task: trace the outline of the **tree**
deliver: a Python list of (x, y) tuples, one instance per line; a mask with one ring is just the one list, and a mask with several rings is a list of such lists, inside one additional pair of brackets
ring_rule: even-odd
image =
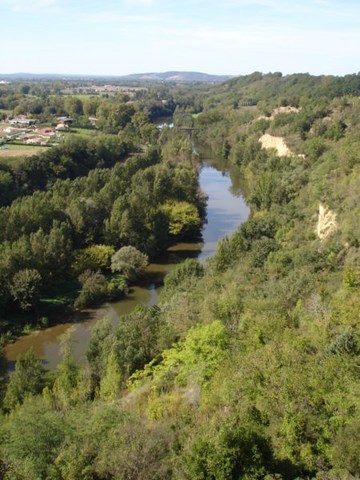
[(74, 255), (74, 259), (72, 267), (75, 272), (79, 274), (86, 270), (101, 271), (105, 271), (110, 269), (111, 259), (115, 252), (114, 248), (110, 246), (104, 245), (93, 245), (81, 250), (77, 250)]
[(92, 329), (86, 352), (86, 357), (90, 366), (91, 371), (91, 375), (94, 391), (99, 385), (100, 379), (105, 376), (107, 370), (108, 358), (112, 351), (115, 341), (115, 337), (113, 333), (113, 325), (110, 318), (105, 317), (96, 322), (96, 323)]
[(187, 385), (203, 385), (209, 382), (215, 373), (220, 364), (225, 358), (228, 345), (228, 335), (225, 327), (220, 321), (216, 320), (209, 324), (194, 326), (188, 332), (185, 340), (176, 343), (173, 347), (162, 352), (162, 360), (158, 365), (151, 362), (142, 370), (135, 372), (130, 379), (137, 386), (141, 385), (142, 381), (148, 377), (152, 376), (160, 391), (169, 389), (175, 385), (183, 387)]
[(35, 307), (39, 300), (40, 296), (40, 287), (42, 279), (39, 273), (36, 269), (24, 269), (18, 271), (13, 277), (12, 283), (10, 289), (11, 294), (15, 301), (19, 304), (21, 309), (25, 311), (30, 310)]
[(31, 347), (27, 352), (18, 356), (15, 367), (15, 371), (12, 375), (9, 382), (4, 400), (4, 407), (10, 410), (17, 405), (22, 403), (26, 396), (39, 394), (45, 385), (45, 371), (39, 358), (35, 354)]
[(186, 291), (189, 285), (204, 275), (204, 267), (200, 263), (198, 259), (187, 259), (175, 267), (175, 269), (168, 273), (165, 277), (164, 282), (164, 286), (167, 291), (176, 291), (174, 290)]
[(315, 161), (325, 152), (326, 148), (324, 141), (320, 138), (319, 137), (315, 137), (308, 140), (305, 145), (305, 151), (310, 160)]
[(144, 367), (144, 365), (155, 357), (160, 352), (161, 348), (162, 335), (166, 329), (163, 318), (161, 316), (159, 307), (155, 306), (149, 307), (138, 306), (135, 310), (128, 315), (123, 316), (116, 331), (116, 341), (115, 350), (123, 381), (125, 380), (136, 370)]
[(244, 251), (244, 240), (242, 236), (238, 230), (230, 238), (226, 236), (219, 240), (215, 257), (214, 258), (216, 270), (219, 272), (225, 271), (225, 270), (236, 262)]
[(22, 85), (20, 91), (21, 89), (21, 93), (23, 93), (25, 95), (29, 94), (30, 90), (30, 86), (28, 85)]
[[(60, 479), (59, 472), (54, 462), (61, 445), (71, 428), (66, 428), (66, 417), (58, 412), (49, 410), (41, 397), (29, 399), (18, 409), (4, 419), (0, 430), (1, 440), (1, 455), (6, 467), (4, 479)], [(0, 461), (0, 473), (1, 471), (1, 459)]]
[(169, 224), (169, 234), (176, 236), (184, 236), (187, 234), (194, 234), (198, 230), (201, 225), (201, 220), (197, 209), (194, 205), (184, 201), (173, 201), (165, 203), (163, 209), (168, 218)]
[(114, 272), (118, 272), (124, 275), (131, 281), (133, 281), (143, 273), (145, 269), (149, 262), (147, 255), (141, 252), (134, 247), (130, 246), (126, 246), (121, 248), (112, 256), (111, 261), (111, 270)]
[[(188, 439), (189, 446), (185, 450), (182, 458), (181, 467), (187, 474), (185, 478), (190, 478), (194, 480), (213, 479), (229, 480), (234, 479), (256, 479), (265, 478), (266, 469), (272, 465), (272, 453), (266, 439), (252, 430), (250, 425), (243, 425), (236, 416), (227, 415), (223, 418), (214, 418), (212, 424), (207, 424), (203, 432), (199, 432), (195, 437)], [(269, 476), (269, 478), (283, 478), (280, 476)]]
[(68, 115), (76, 117), (77, 116), (79, 116), (83, 114), (83, 107), (82, 102), (79, 98), (71, 96), (67, 96), (64, 102), (64, 108)]
[(71, 258), (72, 249), (71, 228), (68, 224), (54, 221), (49, 234), (45, 234), (44, 230), (40, 229), (36, 232), (30, 235), (31, 248), (36, 267), (41, 273), (44, 283), (49, 279), (58, 279), (64, 274), (69, 271), (69, 265)]
[(52, 392), (57, 404), (62, 408), (66, 408), (76, 402), (80, 392), (77, 391), (81, 373), (79, 364), (75, 360), (72, 353), (72, 348), (73, 342), (72, 337), (74, 329), (70, 328), (61, 338), (61, 347), (62, 359), (57, 368), (57, 373)]
[(106, 278), (99, 271), (95, 272), (87, 270), (79, 276), (79, 281), (82, 285), (80, 293), (75, 302), (75, 308), (82, 308), (87, 305), (93, 304), (106, 298)]
[(6, 388), (8, 379), (7, 374), (7, 365), (5, 353), (1, 345), (0, 346), (0, 410), (2, 405), (4, 396), (6, 392)]
[[(355, 479), (360, 469), (360, 458), (359, 454), (360, 442), (360, 425), (358, 420), (348, 419), (347, 423), (340, 429), (335, 438), (334, 444), (332, 445), (331, 452), (331, 460), (336, 470), (334, 478), (344, 478), (354, 476)], [(349, 472), (351, 476), (347, 476)]]
[(100, 382), (99, 395), (101, 399), (108, 401), (115, 400), (118, 395), (120, 391), (121, 381), (121, 371), (119, 366), (115, 352), (111, 352), (107, 360), (106, 372)]
[(14, 197), (14, 190), (16, 189), (13, 175), (9, 172), (1, 170), (0, 171), (0, 206), (8, 205)]

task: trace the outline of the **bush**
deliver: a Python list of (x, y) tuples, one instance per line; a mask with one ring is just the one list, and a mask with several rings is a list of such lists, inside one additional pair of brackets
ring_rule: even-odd
[(169, 226), (169, 234), (176, 236), (183, 236), (187, 234), (193, 235), (197, 231), (201, 225), (201, 220), (196, 206), (184, 201), (180, 202), (174, 201), (172, 202), (168, 202), (164, 205), (163, 210), (168, 218)]
[(79, 282), (83, 285), (79, 295), (75, 301), (75, 308), (82, 308), (88, 305), (93, 304), (105, 299), (107, 295), (107, 284), (105, 276), (100, 273), (99, 271), (95, 272), (87, 270), (79, 276)]
[(74, 255), (74, 260), (72, 264), (72, 268), (76, 274), (80, 274), (86, 270), (101, 271), (105, 271), (110, 269), (111, 258), (115, 251), (113, 247), (106, 245), (93, 245), (81, 250), (77, 250)]
[(189, 281), (193, 280), (193, 279), (202, 277), (204, 274), (204, 268), (200, 263), (198, 259), (187, 259), (180, 264), (176, 266), (176, 268), (167, 274), (164, 280), (164, 285), (166, 290), (173, 290), (178, 289), (183, 290), (187, 288)]
[(141, 275), (144, 271), (149, 262), (147, 255), (141, 252), (134, 247), (130, 246), (126, 246), (121, 248), (112, 256), (111, 261), (111, 271), (120, 273), (125, 276), (128, 280), (133, 281)]
[(14, 275), (10, 290), (11, 294), (14, 299), (19, 305), (22, 310), (26, 311), (30, 310), (38, 303), (39, 299), (40, 291), (41, 277), (39, 273), (36, 269), (24, 269), (19, 271)]
[(27, 396), (39, 394), (45, 385), (44, 376), (45, 372), (40, 360), (35, 354), (32, 348), (23, 354), (20, 354), (16, 362), (15, 371), (9, 382), (4, 400), (4, 405), (9, 410), (22, 403)]

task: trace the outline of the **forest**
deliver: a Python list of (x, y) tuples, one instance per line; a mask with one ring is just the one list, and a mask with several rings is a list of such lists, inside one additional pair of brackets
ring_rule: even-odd
[[(5, 339), (18, 334), (24, 329), (47, 325), (70, 311), (125, 295), (129, 284), (139, 277), (149, 261), (159, 255), (175, 240), (197, 237), (204, 218), (204, 199), (198, 187), (198, 169), (188, 154), (191, 148), (188, 140), (167, 140), (167, 131), (161, 133), (150, 120), (150, 108), (145, 101), (135, 107), (126, 97), (95, 99), (91, 96), (89, 102), (98, 101), (96, 113), (100, 122), (91, 136), (70, 132), (58, 145), (17, 161), (0, 163), (0, 285), (0, 334)], [(56, 112), (72, 114), (75, 122), (81, 123), (82, 103), (77, 113), (65, 105), (76, 103), (76, 98), (60, 96), (58, 102), (68, 109)], [(109, 132), (108, 123), (101, 124), (102, 112), (105, 108), (107, 122), (111, 121), (111, 111), (118, 113), (112, 124), (117, 133)], [(182, 160), (174, 161), (166, 149), (187, 152)], [(8, 106), (13, 94), (9, 93), (3, 102)], [(14, 112), (27, 100), (22, 99)], [(39, 122), (45, 120), (38, 113)]]
[[(59, 480), (161, 479), (194, 480), (354, 480), (360, 476), (360, 296), (360, 222), (359, 218), (360, 164), (360, 74), (342, 77), (254, 73), (215, 85), (154, 86), (133, 101), (122, 96), (92, 99), (128, 113), (126, 123), (99, 124), (96, 137), (71, 137), (58, 146), (15, 164), (1, 163), (0, 192), (0, 279), (1, 331), (4, 341), (21, 332), (26, 321), (37, 327), (54, 308), (57, 312), (125, 294), (127, 287), (144, 269), (147, 263), (176, 240), (196, 239), (206, 218), (206, 203), (198, 184), (199, 167), (187, 132), (180, 127), (192, 127), (195, 141), (205, 145), (243, 179), (243, 193), (252, 213), (233, 235), (220, 240), (215, 256), (203, 263), (187, 258), (166, 276), (158, 305), (138, 307), (115, 324), (107, 317), (94, 326), (82, 366), (73, 357), (71, 333), (62, 339), (62, 359), (55, 371), (47, 371), (32, 350), (18, 357), (14, 373), (7, 374), (5, 355), (0, 354), (0, 478), (7, 480), (44, 479)], [(28, 99), (21, 85), (1, 87), (2, 108), (15, 109)], [(175, 128), (155, 129), (152, 105), (163, 105), (162, 98), (171, 106)], [(69, 102), (49, 86), (41, 101), (47, 115), (46, 104), (58, 98), (59, 105)], [(81, 113), (60, 110), (56, 112), (77, 116), (76, 121), (85, 121)], [(33, 84), (34, 96), (43, 87)]]

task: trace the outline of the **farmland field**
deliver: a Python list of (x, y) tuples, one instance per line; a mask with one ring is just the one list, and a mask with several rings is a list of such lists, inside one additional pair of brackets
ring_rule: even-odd
[(7, 145), (5, 150), (0, 149), (0, 159), (2, 163), (12, 163), (14, 160), (32, 156), (40, 152), (45, 151), (43, 150), (49, 147), (41, 147), (35, 146), (33, 147), (25, 145)]
[(93, 129), (81, 128), (73, 127), (69, 133), (70, 134), (74, 135), (75, 134), (79, 135), (92, 136), (97, 136), (95, 135), (99, 134), (99, 130)]

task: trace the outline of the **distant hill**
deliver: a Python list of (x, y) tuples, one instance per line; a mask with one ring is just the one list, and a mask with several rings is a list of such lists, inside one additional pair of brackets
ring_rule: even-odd
[(130, 82), (174, 82), (179, 83), (196, 82), (220, 83), (231, 78), (231, 75), (214, 75), (198, 72), (168, 71), (170, 72), (156, 73), (140, 73), (121, 76), (111, 75), (91, 75), (55, 74), (57, 73), (51, 74), (46, 73), (42, 74), (30, 73), (22, 73), (0, 74), (0, 80), (11, 80), (9, 81), (30, 80), (34, 81), (39, 80), (49, 80), (53, 79), (60, 80), (74, 79), (103, 80), (108, 80)]
[(198, 72), (190, 72), (172, 71), (167, 72), (159, 73), (147, 73), (133, 74), (120, 77), (122, 79), (129, 81), (171, 82), (202, 82), (219, 83), (227, 80), (231, 77), (228, 75), (214, 75)]

